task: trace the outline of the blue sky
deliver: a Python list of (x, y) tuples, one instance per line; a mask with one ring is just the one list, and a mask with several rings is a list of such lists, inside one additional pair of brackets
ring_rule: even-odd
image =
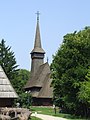
[(41, 39), (43, 48), (46, 52), (45, 59), (45, 63), (48, 56), (49, 60), (49, 63), (51, 63), (52, 59), (52, 55), (55, 54), (63, 40), (63, 36), (68, 33), (74, 32), (76, 30), (81, 30), (86, 26), (90, 26), (90, 0), (0, 0), (0, 42), (2, 38), (6, 41), (6, 45), (8, 45), (12, 47), (10, 48), (14, 51), (17, 63), (19, 66), (19, 68), (30, 70), (31, 62), (31, 60), (30, 53), (33, 48), (34, 41), (35, 35), (36, 21), (36, 17), (35, 13), (38, 11), (40, 11), (41, 15), (40, 16), (40, 23)]

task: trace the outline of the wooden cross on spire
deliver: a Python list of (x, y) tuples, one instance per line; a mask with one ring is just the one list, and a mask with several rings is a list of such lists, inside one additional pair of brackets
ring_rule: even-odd
[(37, 22), (39, 22), (39, 18), (40, 12), (38, 10), (36, 14), (37, 14)]

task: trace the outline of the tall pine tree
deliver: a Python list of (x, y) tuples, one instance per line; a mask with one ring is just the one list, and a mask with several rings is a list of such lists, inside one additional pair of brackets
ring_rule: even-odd
[(17, 73), (18, 69), (17, 68), (18, 66), (16, 62), (15, 56), (13, 51), (11, 51), (11, 47), (5, 45), (5, 43), (4, 39), (2, 39), (0, 45), (0, 64), (4, 70), (7, 76), (10, 80), (11, 82), (15, 77), (15, 76)]

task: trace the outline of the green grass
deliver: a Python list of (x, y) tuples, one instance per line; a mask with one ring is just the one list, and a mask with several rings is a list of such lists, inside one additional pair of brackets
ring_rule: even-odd
[(48, 107), (49, 108), (45, 107), (31, 107), (31, 111), (34, 113), (35, 112), (43, 114), (51, 115), (55, 115), (55, 114), (52, 108)]
[(42, 119), (32, 116), (30, 120), (42, 120)]
[(66, 118), (69, 120), (73, 120), (71, 119), (78, 120), (84, 120), (86, 119), (81, 119), (77, 117), (73, 116), (69, 114), (67, 114), (59, 113), (59, 109), (57, 107), (56, 111), (56, 115), (55, 112), (52, 107), (43, 107), (39, 106), (41, 107), (38, 106), (36, 107), (31, 107), (31, 110), (33, 113), (36, 112), (40, 114), (43, 114), (55, 116)]

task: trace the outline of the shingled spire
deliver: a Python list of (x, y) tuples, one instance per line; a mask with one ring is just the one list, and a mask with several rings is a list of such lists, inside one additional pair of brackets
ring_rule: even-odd
[(44, 59), (44, 55), (45, 53), (43, 49), (42, 48), (40, 35), (39, 22), (39, 14), (41, 13), (37, 12), (36, 15), (37, 13), (37, 21), (36, 30), (35, 39), (34, 48), (31, 52), (32, 63), (31, 64), (31, 74), (34, 75), (35, 75), (36, 72), (40, 65), (43, 64), (44, 60), (42, 59)]
[(37, 23), (36, 30), (35, 39), (34, 48), (31, 53), (35, 52), (44, 53), (45, 53), (43, 49), (42, 50), (41, 39), (40, 35), (39, 22), (39, 14), (41, 14), (37, 11), (36, 15), (37, 13)]

